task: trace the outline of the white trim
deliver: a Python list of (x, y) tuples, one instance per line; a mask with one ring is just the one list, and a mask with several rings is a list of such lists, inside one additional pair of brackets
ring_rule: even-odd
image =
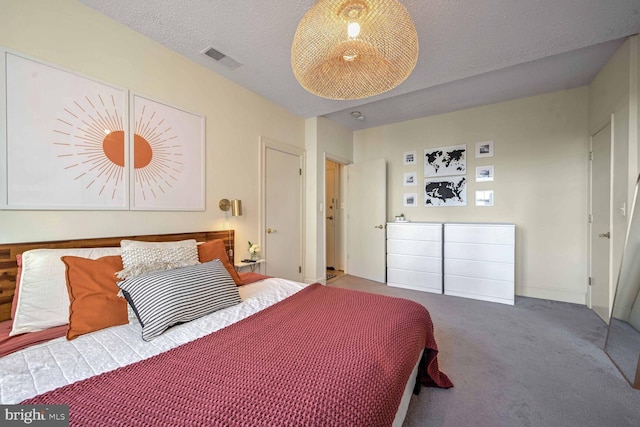
[(6, 153), (7, 153), (7, 138), (8, 134), (7, 125), (7, 111), (6, 106), (7, 102), (6, 97), (6, 57), (7, 51), (0, 47), (0, 209), (6, 209), (8, 205), (8, 194), (7, 190), (8, 180), (8, 169)]
[[(342, 194), (343, 183), (346, 179), (346, 172), (344, 166), (354, 163), (345, 158), (324, 151), (323, 154), (322, 183), (322, 199), (324, 204), (326, 200), (326, 161), (329, 160), (339, 165), (339, 182), (340, 194), (339, 201), (346, 206), (347, 193)], [(346, 243), (346, 239), (348, 222), (344, 220), (343, 216), (346, 216), (346, 208), (343, 213), (342, 208), (337, 207), (341, 214), (340, 221), (343, 221), (344, 227), (341, 227), (340, 259), (338, 260), (338, 269), (345, 272), (346, 260)], [(327, 235), (326, 224), (324, 220), (324, 213), (323, 211), (322, 233), (324, 245), (322, 271), (325, 274), (319, 283), (326, 284), (326, 269), (327, 265), (326, 250)]]
[[(591, 158), (593, 151), (593, 137), (609, 125), (610, 127), (610, 188), (609, 211), (610, 216), (609, 229), (613, 231), (613, 186), (614, 154), (614, 114), (611, 114), (605, 121), (598, 123), (594, 132), (590, 133), (589, 146), (588, 173), (589, 173), (588, 182), (588, 215), (587, 220), (588, 224), (587, 231), (587, 280), (592, 277), (592, 244), (593, 224), (589, 220), (593, 213), (593, 196), (592, 192), (593, 182), (593, 162)], [(613, 256), (610, 239), (609, 250), (609, 286), (611, 289), (612, 283), (612, 276)], [(589, 309), (593, 309), (591, 286), (587, 285), (587, 290), (585, 294), (585, 303)]]
[(329, 160), (342, 165), (347, 165), (353, 163), (352, 161), (330, 153), (326, 152), (324, 152), (325, 160)]
[(570, 290), (554, 288), (536, 286), (516, 284), (516, 296), (521, 296), (541, 299), (545, 299), (564, 302), (577, 304), (586, 305), (586, 293), (578, 290)]

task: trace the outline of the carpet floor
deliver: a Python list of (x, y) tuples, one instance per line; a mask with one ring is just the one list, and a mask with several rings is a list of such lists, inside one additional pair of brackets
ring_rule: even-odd
[(451, 378), (456, 387), (447, 390), (423, 388), (419, 396), (413, 395), (403, 427), (442, 426), (582, 426), (640, 426), (640, 391), (632, 389), (619, 373), (603, 351), (607, 327), (597, 315), (586, 306), (517, 296), (514, 306), (394, 288), (375, 282), (346, 275), (332, 281), (329, 285), (406, 298), (420, 303), (430, 311), (440, 352), (439, 360), (441, 369)]

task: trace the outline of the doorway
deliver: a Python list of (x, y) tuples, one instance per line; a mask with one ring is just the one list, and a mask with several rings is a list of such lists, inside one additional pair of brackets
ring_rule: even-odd
[(337, 233), (338, 229), (337, 225), (339, 222), (339, 164), (330, 160), (325, 160), (325, 203), (326, 209), (325, 214), (326, 236), (326, 262), (327, 270), (332, 271), (339, 270), (339, 258), (337, 241), (339, 237)]
[(589, 262), (590, 268), (590, 308), (608, 324), (610, 316), (613, 296), (611, 243), (612, 217), (612, 150), (611, 123), (609, 123), (591, 137), (591, 151), (590, 160), (591, 166), (590, 205), (590, 258)]
[(324, 211), (325, 233), (325, 253), (326, 279), (330, 280), (344, 275), (344, 211), (345, 203), (343, 195), (343, 164), (325, 157), (325, 207)]

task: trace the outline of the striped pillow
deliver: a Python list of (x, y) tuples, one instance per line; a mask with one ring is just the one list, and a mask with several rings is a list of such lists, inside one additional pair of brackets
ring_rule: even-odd
[(215, 311), (235, 305), (241, 302), (237, 286), (226, 270), (221, 261), (217, 259), (206, 263), (176, 269), (154, 272), (128, 279), (117, 284), (134, 310), (143, 328), (142, 337), (145, 341), (149, 341), (163, 333), (167, 329), (176, 324), (190, 321)]

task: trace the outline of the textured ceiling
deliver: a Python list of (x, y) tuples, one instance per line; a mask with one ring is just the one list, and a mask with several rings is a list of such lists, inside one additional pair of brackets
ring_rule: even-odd
[[(311, 0), (260, 0), (244, 1), (222, 0), (80, 0), (85, 4), (266, 98), (301, 117), (325, 116), (353, 130), (360, 129), (588, 84), (621, 43), (624, 37), (640, 32), (640, 0), (402, 0), (414, 20), (419, 37), (420, 55), (414, 72), (404, 83), (389, 92), (366, 99), (350, 101), (327, 100), (308, 93), (298, 84), (291, 70), (290, 55), (292, 40), (300, 19), (315, 2)], [(224, 67), (201, 52), (211, 46), (244, 65), (232, 70)], [(361, 111), (367, 118), (363, 121), (355, 120), (349, 113), (355, 110)]]

